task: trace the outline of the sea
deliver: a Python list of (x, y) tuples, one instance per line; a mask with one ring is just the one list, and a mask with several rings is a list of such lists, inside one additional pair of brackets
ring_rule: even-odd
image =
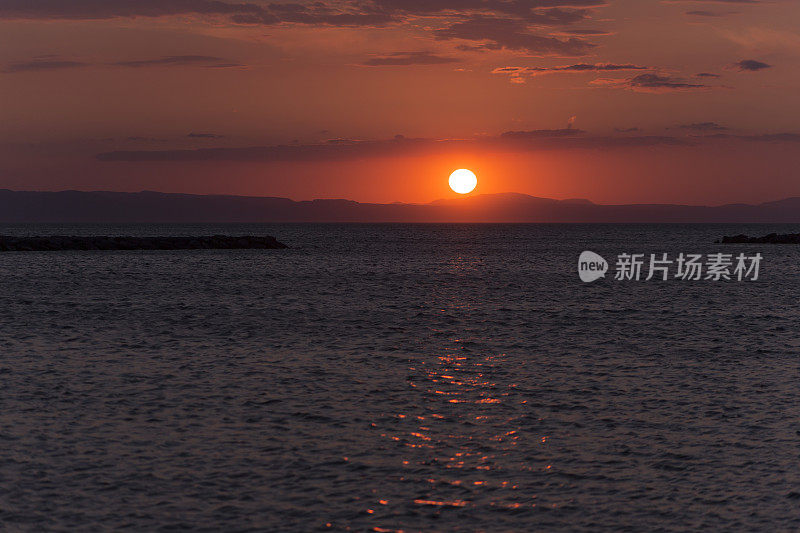
[[(714, 243), (724, 235), (798, 232), (797, 226), (779, 225), (358, 224), (86, 225), (0, 225), (0, 235), (271, 235), (290, 246), (285, 250), (0, 252), (0, 528), (4, 531), (375, 531), (556, 531), (797, 531), (800, 525), (800, 246)], [(674, 260), (681, 254), (762, 256), (757, 279), (680, 279), (673, 270), (647, 280), (650, 258)], [(587, 284), (577, 276), (581, 252), (593, 251), (609, 262), (607, 274)], [(620, 254), (645, 254), (640, 279), (614, 279)]]

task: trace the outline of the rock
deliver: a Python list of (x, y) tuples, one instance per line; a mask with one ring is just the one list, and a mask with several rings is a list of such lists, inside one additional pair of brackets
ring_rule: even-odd
[(271, 236), (226, 236), (222, 235), (191, 237), (141, 237), (123, 236), (119, 237), (103, 236), (54, 236), (19, 237), (15, 236), (0, 236), (0, 251), (47, 251), (70, 250), (172, 250), (195, 249), (282, 249), (288, 247)]
[(724, 236), (720, 242), (724, 244), (800, 244), (800, 234), (782, 234), (773, 233), (760, 237), (752, 237), (742, 234), (734, 236)]

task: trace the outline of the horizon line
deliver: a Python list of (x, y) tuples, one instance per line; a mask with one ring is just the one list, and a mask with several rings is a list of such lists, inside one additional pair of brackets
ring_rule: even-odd
[(562, 203), (587, 203), (591, 205), (605, 207), (634, 206), (665, 206), (711, 208), (735, 206), (759, 206), (794, 199), (800, 198), (800, 195), (784, 197), (756, 203), (751, 203), (744, 201), (719, 204), (699, 204), (664, 202), (600, 203), (586, 198), (569, 197), (561, 199), (511, 191), (495, 193), (468, 194), (434, 199), (427, 202), (411, 202), (395, 201), (385, 202), (363, 201), (340, 197), (302, 199), (300, 200), (284, 196), (256, 195), (217, 193), (170, 192), (145, 189), (136, 191), (92, 190), (70, 189), (48, 190), (13, 189), (2, 187), (0, 192), (25, 193), (50, 193), (54, 194), (65, 193), (102, 194), (143, 194), (147, 193), (165, 195), (205, 197), (251, 198), (260, 199), (277, 199), (286, 200), (296, 203), (322, 201), (331, 201), (350, 202), (365, 205), (395, 206), (399, 205), (420, 206), (433, 206), (441, 202), (455, 202), (488, 197), (515, 196), (538, 200), (550, 201)]

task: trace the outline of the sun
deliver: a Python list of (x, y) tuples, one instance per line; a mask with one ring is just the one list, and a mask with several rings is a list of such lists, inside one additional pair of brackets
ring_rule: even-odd
[(455, 192), (461, 194), (467, 194), (474, 190), (477, 184), (477, 177), (473, 172), (467, 169), (458, 169), (451, 173), (449, 180), (449, 187)]

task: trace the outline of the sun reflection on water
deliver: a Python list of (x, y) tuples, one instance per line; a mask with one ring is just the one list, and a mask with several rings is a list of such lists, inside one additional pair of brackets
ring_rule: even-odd
[[(548, 438), (522, 430), (522, 424), (531, 420), (527, 399), (518, 386), (515, 370), (504, 353), (485, 353), (485, 339), (470, 336), (470, 327), (478, 319), (473, 314), (478, 308), (479, 291), (457, 290), (445, 287), (431, 299), (437, 303), (431, 311), (441, 317), (426, 345), (439, 344), (439, 354), (417, 356), (408, 363), (406, 383), (409, 393), (401, 410), (390, 415), (394, 423), (381, 434), (400, 455), (401, 482), (413, 491), (414, 497), (387, 499), (390, 504), (379, 506), (375, 517), (379, 526), (385, 528), (393, 524), (390, 517), (455, 513), (485, 512), (491, 510), (513, 512), (538, 507), (537, 494), (527, 477), (536, 470), (538, 475), (546, 470), (533, 465), (545, 462), (545, 457), (531, 457), (524, 451), (533, 445), (542, 446)], [(448, 273), (467, 279), (480, 274), (483, 264), (480, 259), (459, 257), (442, 265)]]
[[(394, 418), (402, 423), (398, 432), (383, 435), (408, 450), (402, 463), (406, 471), (404, 478), (410, 482), (427, 482), (427, 488), (412, 501), (413, 505), (442, 512), (488, 506), (503, 509), (518, 509), (524, 506), (535, 507), (536, 494), (520, 494), (519, 485), (513, 478), (518, 472), (506, 472), (507, 455), (517, 444), (523, 433), (517, 425), (516, 411), (522, 402), (516, 397), (516, 384), (507, 382), (500, 386), (494, 376), (503, 370), (504, 355), (461, 355), (464, 339), (450, 339), (450, 352), (433, 358), (416, 360), (409, 367), (408, 386), (417, 401), (412, 402), (420, 411), (394, 414)], [(505, 473), (511, 479), (497, 479)]]

